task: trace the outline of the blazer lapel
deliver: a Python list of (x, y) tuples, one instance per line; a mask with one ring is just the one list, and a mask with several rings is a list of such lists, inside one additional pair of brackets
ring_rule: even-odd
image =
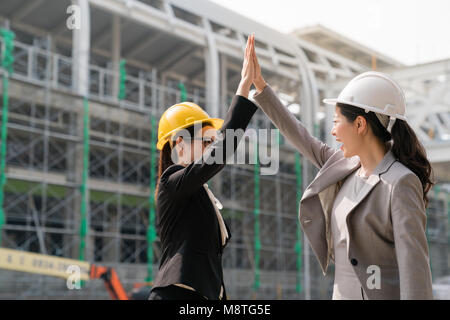
[(347, 220), (348, 216), (357, 205), (364, 199), (380, 180), (379, 175), (375, 174), (373, 174), (369, 176), (369, 177), (358, 194), (356, 200), (353, 202), (349, 202), (347, 206), (340, 207), (339, 209), (345, 211), (345, 220)]
[(380, 180), (380, 174), (386, 172), (389, 168), (396, 160), (394, 156), (391, 151), (388, 151), (382, 160), (374, 170), (367, 180), (358, 194), (356, 200), (346, 207), (342, 209), (346, 211), (345, 217), (347, 221), (348, 216), (356, 206), (358, 206), (376, 185)]
[[(338, 151), (329, 159), (330, 165), (320, 170), (317, 176), (307, 188), (303, 195), (302, 200), (309, 198), (316, 195), (330, 186), (336, 183), (341, 180), (347, 176), (352, 172), (360, 167), (360, 162), (358, 157), (346, 158), (342, 158), (342, 151)], [(334, 156), (340, 157), (340, 159), (332, 161)]]

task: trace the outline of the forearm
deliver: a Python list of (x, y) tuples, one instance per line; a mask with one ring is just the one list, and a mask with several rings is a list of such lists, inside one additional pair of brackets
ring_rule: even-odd
[[(202, 157), (191, 163), (185, 168), (174, 173), (168, 178), (168, 182), (173, 190), (181, 196), (188, 196), (197, 189), (199, 188), (221, 170), (222, 170), (226, 163), (226, 156), (233, 154), (236, 150), (239, 143), (240, 139), (235, 139), (234, 135), (230, 135), (228, 138), (233, 139), (233, 143), (227, 144), (227, 134), (227, 130), (235, 131), (240, 129), (244, 131), (257, 109), (256, 105), (246, 98), (237, 94), (233, 99), (230, 107), (227, 113), (220, 131), (222, 132), (217, 140), (206, 149)], [(231, 150), (226, 150), (228, 146)]]
[(255, 95), (254, 98), (258, 103), (263, 112), (267, 115), (274, 125), (279, 129), (281, 134), (289, 140), (292, 144), (300, 153), (308, 158), (316, 167), (321, 168), (324, 164), (335, 151), (335, 150), (312, 136), (298, 119), (285, 107), (270, 86), (266, 85), (265, 89), (261, 92)]

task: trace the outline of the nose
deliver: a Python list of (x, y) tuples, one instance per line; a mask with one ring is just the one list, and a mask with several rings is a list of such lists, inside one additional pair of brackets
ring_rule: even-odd
[(334, 127), (332, 128), (330, 133), (332, 134), (330, 135), (336, 136), (335, 128)]

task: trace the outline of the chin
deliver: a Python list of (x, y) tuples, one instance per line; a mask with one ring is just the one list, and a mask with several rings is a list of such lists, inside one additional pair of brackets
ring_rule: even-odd
[(344, 149), (343, 152), (343, 156), (346, 158), (350, 158), (356, 155), (357, 154), (348, 151)]

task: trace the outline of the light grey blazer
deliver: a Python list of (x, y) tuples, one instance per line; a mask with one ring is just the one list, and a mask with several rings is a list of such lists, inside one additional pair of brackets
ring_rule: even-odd
[[(421, 182), (417, 176), (405, 166), (396, 160), (392, 152), (388, 151), (359, 194), (356, 203), (345, 208), (349, 239), (347, 243), (348, 258), (352, 265), (364, 291), (369, 299), (433, 299), (432, 283), (426, 232), (426, 216)], [(301, 123), (280, 101), (268, 85), (262, 92), (254, 96), (260, 107), (280, 131), (301, 154), (309, 159), (320, 171), (304, 192), (300, 202), (299, 215), (300, 223), (325, 276), (330, 259), (334, 259), (330, 223), (330, 217), (333, 203), (341, 181), (361, 166), (358, 157), (344, 158), (342, 150), (337, 150), (312, 137)], [(373, 266), (379, 266), (379, 287), (374, 279), (378, 275)]]

